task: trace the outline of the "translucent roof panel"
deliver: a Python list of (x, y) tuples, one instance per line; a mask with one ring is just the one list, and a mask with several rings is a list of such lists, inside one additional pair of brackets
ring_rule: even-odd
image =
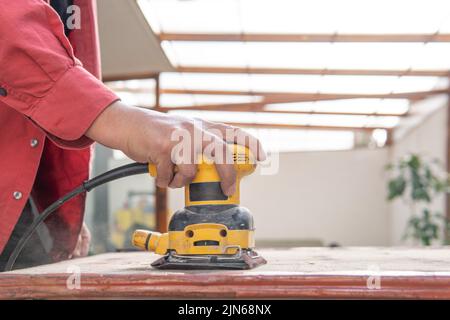
[(200, 117), (211, 121), (256, 124), (273, 124), (302, 125), (307, 126), (311, 125), (322, 126), (353, 127), (357, 128), (368, 127), (377, 127), (390, 128), (394, 126), (398, 123), (398, 117), (393, 116), (379, 117), (361, 115), (326, 115), (304, 114), (289, 114), (273, 113), (251, 112), (238, 112), (216, 111), (175, 110), (176, 113), (191, 117)]
[(163, 73), (160, 78), (162, 88), (191, 89), (228, 90), (250, 91), (251, 87), (249, 80), (249, 75), (245, 74), (191, 74), (186, 73), (182, 74), (178, 73)]
[[(213, 66), (246, 66), (246, 52), (245, 44), (241, 42), (187, 42), (183, 41), (181, 42), (170, 42), (170, 45), (175, 54), (176, 61), (170, 60), (175, 65), (190, 65)], [(163, 41), (165, 47), (167, 41)]]
[(168, 0), (138, 0), (143, 11), (152, 23), (153, 29), (157, 32), (238, 32), (285, 33), (429, 33), (449, 30), (449, 23), (450, 2), (446, 0), (380, 0), (376, 1), (348, 0), (239, 0), (224, 0), (220, 1), (202, 0), (190, 1)]
[(167, 95), (163, 94), (160, 98), (160, 104), (163, 106), (170, 106), (174, 107), (178, 106), (193, 105), (195, 104), (195, 101), (192, 95), (187, 94)]
[(431, 77), (404, 77), (382, 76), (373, 77), (367, 76), (324, 76), (320, 84), (319, 92), (350, 93), (357, 93), (359, 92), (372, 94), (381, 93), (393, 93), (417, 91), (427, 91), (436, 88), (445, 88), (445, 83), (440, 84), (437, 78)]
[[(349, 150), (354, 147), (354, 133), (350, 131), (330, 131), (283, 129), (284, 130), (276, 129), (246, 128), (246, 131), (259, 139), (263, 145), (266, 152), (294, 152), (299, 150), (306, 151), (328, 151)], [(113, 156), (117, 159), (123, 159), (128, 158), (121, 150), (113, 150), (114, 152)]]
[(252, 96), (248, 96), (214, 95), (207, 95), (189, 94), (191, 95), (183, 94), (162, 94), (161, 97), (161, 106), (167, 107), (186, 106), (196, 105), (215, 104), (241, 103), (254, 102), (262, 101), (259, 97)]
[[(251, 96), (233, 96), (227, 95), (223, 96), (219, 95), (174, 94), (162, 94), (160, 97), (160, 105), (163, 107), (177, 107), (192, 106), (210, 104), (244, 103), (261, 101), (261, 97)], [(153, 92), (145, 93), (126, 92), (118, 90), (115, 90), (116, 94), (125, 102), (132, 105), (147, 107), (153, 107), (155, 103), (155, 96)]]
[[(448, 80), (430, 77), (362, 76), (330, 76), (286, 75), (240, 74), (207, 74), (185, 73), (164, 73), (160, 75), (161, 87), (169, 89), (237, 91), (250, 92), (281, 92), (314, 93), (320, 92), (327, 93), (352, 93), (375, 94), (426, 91), (434, 89), (442, 89), (448, 87)], [(124, 81), (109, 82), (108, 86), (114, 90), (153, 92), (155, 87), (154, 80), (130, 80)]]
[(155, 80), (151, 79), (143, 79), (139, 80), (116, 81), (108, 82), (107, 84), (111, 89), (116, 90), (127, 89), (131, 89), (148, 90), (149, 92), (153, 92), (155, 88)]
[[(226, 109), (226, 104), (260, 102), (265, 93), (279, 93), (282, 98), (284, 93), (357, 94), (353, 100), (336, 96), (336, 100), (280, 103), (276, 100), (268, 101), (263, 110), (273, 112), (244, 112), (177, 110), (171, 112), (223, 122), (267, 124), (288, 124), (306, 126), (365, 128), (392, 128), (398, 125), (402, 115), (409, 111), (410, 100), (393, 98), (390, 93), (417, 92), (448, 88), (448, 80), (442, 77), (394, 76), (309, 75), (206, 73), (174, 73), (161, 73), (160, 86), (163, 90), (160, 100), (162, 107), (195, 106), (217, 104)], [(450, 1), (446, 0), (338, 0), (199, 0), (191, 1), (169, 0), (136, 0), (155, 33), (253, 34), (326, 34), (330, 35), (349, 34), (423, 34), (432, 36), (441, 33), (450, 33)], [(325, 42), (321, 43), (303, 42), (184, 41), (163, 41), (161, 45), (174, 67), (228, 67), (241, 68), (241, 72), (258, 68), (337, 70), (396, 70), (406, 74), (410, 70), (450, 70), (450, 43), (416, 42)], [(354, 135), (350, 132), (318, 132), (308, 128), (308, 130), (281, 130), (283, 137), (276, 142), (297, 148), (314, 150), (353, 147)], [(153, 86), (145, 81), (114, 84), (123, 99), (147, 105), (154, 103), (154, 95), (140, 92), (140, 88), (150, 91)], [(269, 137), (276, 131), (265, 129), (251, 129)], [(381, 138), (388, 133), (382, 129), (377, 133)]]
[(128, 104), (136, 106), (153, 106), (155, 103), (155, 97), (154, 93), (148, 93), (150, 94), (142, 93), (134, 93), (128, 92), (116, 91), (116, 93), (122, 101), (123, 101)]
[(261, 142), (266, 150), (270, 152), (275, 151), (285, 152), (302, 150), (305, 151), (342, 150), (348, 150), (354, 148), (354, 133), (350, 131), (319, 131), (315, 130), (269, 129), (246, 128), (247, 131), (257, 137)]
[(430, 77), (362, 76), (333, 76), (287, 75), (243, 74), (225, 74), (165, 73), (161, 75), (161, 86), (165, 88), (184, 89), (250, 91), (256, 92), (260, 91), (271, 92), (286, 92), (313, 93), (317, 92), (344, 93), (358, 93), (371, 94), (396, 92), (425, 91), (435, 88), (443, 88), (448, 84), (444, 81), (439, 83), (438, 78)]
[(342, 99), (344, 100), (308, 102), (291, 103), (275, 104), (270, 104), (265, 107), (266, 110), (279, 111), (296, 111), (313, 112), (360, 113), (389, 114), (403, 114), (408, 111), (409, 105), (409, 101), (404, 99), (351, 99), (353, 100)]
[[(313, 128), (309, 129), (272, 129), (250, 128), (246, 127), (245, 130), (258, 138), (264, 146), (267, 151), (296, 151), (300, 150), (307, 151), (336, 150), (347, 150), (354, 148), (354, 133), (350, 131), (330, 131), (324, 130), (318, 131)], [(241, 117), (241, 113), (227, 113), (234, 116), (229, 118), (225, 112), (209, 112), (187, 111), (170, 111), (170, 113), (179, 114), (192, 117), (199, 117), (214, 121), (220, 121), (224, 116), (231, 121), (235, 121), (251, 123), (255, 121), (254, 114), (246, 113)]]
[[(174, 53), (173, 57), (169, 57), (174, 65), (191, 66), (218, 66), (283, 68), (342, 69), (394, 69), (405, 70), (410, 68), (417, 69), (450, 69), (450, 43), (316, 43), (230, 42), (216, 42), (172, 41), (170, 46)], [(168, 46), (164, 40), (164, 48)]]
[(177, 31), (192, 32), (205, 30), (205, 26), (208, 26), (208, 31), (213, 32), (239, 32), (241, 25), (239, 17), (236, 13), (239, 9), (237, 1), (189, 1), (167, 0), (160, 1), (156, 0), (138, 0), (138, 3), (150, 23), (153, 30), (158, 33), (162, 31), (169, 32)]

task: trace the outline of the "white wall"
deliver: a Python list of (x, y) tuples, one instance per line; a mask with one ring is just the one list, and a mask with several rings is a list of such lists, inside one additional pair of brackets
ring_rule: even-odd
[(385, 149), (373, 150), (337, 151), (332, 152), (286, 153), (280, 155), (280, 169), (278, 175), (268, 176), (251, 176), (243, 185), (242, 203), (250, 208), (255, 215), (257, 230), (257, 238), (268, 239), (302, 239), (314, 238), (322, 240), (325, 244), (337, 242), (343, 245), (387, 245), (386, 223), (387, 224), (386, 206), (383, 201), (384, 187), (381, 177), (387, 154)]

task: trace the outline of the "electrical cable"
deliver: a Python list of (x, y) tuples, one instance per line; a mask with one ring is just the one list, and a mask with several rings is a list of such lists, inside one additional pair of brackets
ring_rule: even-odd
[(133, 175), (148, 173), (148, 164), (144, 163), (134, 163), (126, 165), (111, 170), (84, 182), (78, 187), (57, 200), (45, 209), (33, 222), (18, 242), (10, 256), (5, 267), (4, 271), (11, 271), (18, 257), (26, 244), (32, 235), (40, 225), (40, 224), (44, 222), (47, 217), (66, 202), (71, 199), (84, 192), (88, 192), (99, 186), (114, 180)]

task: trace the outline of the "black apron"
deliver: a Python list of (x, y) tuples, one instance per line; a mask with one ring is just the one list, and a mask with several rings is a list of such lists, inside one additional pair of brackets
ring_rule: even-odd
[[(43, 223), (33, 234), (26, 244), (21, 253), (18, 257), (14, 266), (14, 269), (18, 269), (51, 263), (52, 260), (49, 254), (52, 247), (52, 239), (46, 226)], [(33, 201), (27, 201), (27, 203), (0, 257), (0, 271), (4, 270), (9, 257), (20, 239), (38, 214), (34, 207)]]

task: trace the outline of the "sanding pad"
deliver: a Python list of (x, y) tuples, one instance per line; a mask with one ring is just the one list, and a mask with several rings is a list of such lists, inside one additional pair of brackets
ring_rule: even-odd
[(188, 256), (184, 255), (178, 255), (170, 253), (157, 260), (151, 264), (152, 267), (165, 270), (171, 269), (182, 270), (248, 270), (267, 263), (267, 261), (252, 250), (243, 251), (239, 256), (215, 255), (192, 255)]

